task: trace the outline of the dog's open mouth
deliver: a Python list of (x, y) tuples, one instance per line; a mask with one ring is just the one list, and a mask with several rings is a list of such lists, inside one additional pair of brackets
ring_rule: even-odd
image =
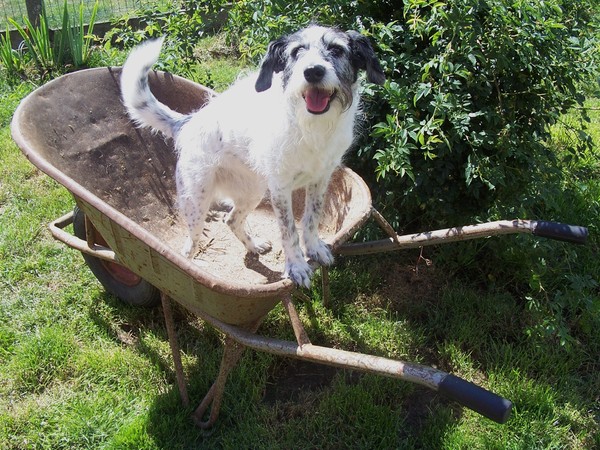
[(306, 104), (307, 111), (313, 114), (322, 114), (328, 111), (332, 100), (335, 96), (335, 91), (331, 91), (321, 88), (315, 87), (311, 87), (303, 94)]

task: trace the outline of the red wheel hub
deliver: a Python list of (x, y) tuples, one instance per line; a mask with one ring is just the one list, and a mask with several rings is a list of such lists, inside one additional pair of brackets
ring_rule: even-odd
[[(132, 287), (138, 284), (142, 281), (142, 278), (127, 268), (119, 264), (113, 262), (102, 260), (102, 264), (112, 277), (124, 285)], [(88, 225), (94, 229), (92, 230), (95, 243), (105, 247), (110, 248), (105, 240), (90, 222), (88, 220)]]

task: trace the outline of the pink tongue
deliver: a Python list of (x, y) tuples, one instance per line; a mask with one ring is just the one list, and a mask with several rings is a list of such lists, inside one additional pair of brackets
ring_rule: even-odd
[(324, 111), (327, 107), (329, 103), (330, 97), (329, 93), (323, 89), (313, 88), (308, 90), (305, 94), (305, 99), (308, 111), (319, 113)]

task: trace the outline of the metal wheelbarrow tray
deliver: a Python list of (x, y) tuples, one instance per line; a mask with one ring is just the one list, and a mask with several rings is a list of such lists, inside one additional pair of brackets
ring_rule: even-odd
[[(286, 356), (403, 379), (434, 389), (493, 420), (503, 423), (508, 419), (512, 405), (509, 401), (458, 377), (430, 367), (314, 345), (310, 341), (294, 308), (292, 296), (302, 296), (289, 280), (280, 278), (283, 260), (279, 239), (273, 238), (273, 251), (260, 257), (250, 256), (218, 217), (208, 223), (204, 250), (192, 262), (179, 253), (187, 232), (176, 211), (174, 174), (176, 155), (171, 146), (160, 137), (134, 127), (128, 118), (120, 100), (118, 68), (100, 68), (71, 73), (42, 86), (27, 97), (18, 108), (12, 122), (12, 137), (32, 163), (67, 188), (73, 195), (80, 213), (72, 212), (50, 223), (50, 229), (54, 237), (81, 251), (92, 269), (98, 268), (109, 281), (134, 290), (143, 283), (160, 293), (181, 396), (185, 404), (189, 403), (171, 311), (170, 298), (222, 331), (226, 336), (223, 359), (217, 379), (194, 414), (194, 420), (201, 427), (211, 426), (217, 419), (227, 376), (239, 359), (245, 347)], [(372, 207), (369, 190), (359, 176), (347, 168), (341, 168), (335, 174), (329, 187), (320, 235), (339, 254), (352, 255), (388, 251), (500, 234), (531, 233), (574, 242), (585, 242), (586, 228), (547, 222), (522, 220), (502, 221), (399, 237), (381, 215)], [(198, 109), (215, 94), (211, 90), (179, 77), (155, 71), (150, 77), (150, 85), (158, 100), (183, 113)], [(258, 327), (268, 312), (281, 300), (286, 308), (297, 342), (282, 341), (257, 334)], [(270, 205), (265, 200), (248, 219), (255, 233), (276, 237), (279, 233)], [(352, 244), (344, 243), (372, 216), (390, 237), (386, 240)], [(302, 191), (294, 194), (294, 210), (298, 217), (304, 208)], [(62, 229), (74, 222), (75, 236)], [(204, 414), (212, 404), (209, 416), (204, 421)], [(106, 279), (94, 272), (106, 287)]]

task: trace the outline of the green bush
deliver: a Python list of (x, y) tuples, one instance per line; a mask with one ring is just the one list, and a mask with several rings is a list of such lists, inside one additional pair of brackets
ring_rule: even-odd
[[(522, 194), (556, 170), (555, 155), (548, 146), (549, 128), (572, 104), (584, 102), (578, 86), (593, 73), (594, 42), (588, 38), (591, 3), (575, 1), (550, 1), (462, 0), (448, 3), (419, 0), (405, 0), (403, 18), (388, 24), (373, 22), (369, 27), (381, 51), (390, 79), (381, 92), (388, 103), (383, 109), (380, 103), (369, 111), (378, 121), (369, 139), (364, 140), (359, 152), (363, 163), (375, 158), (374, 170), (386, 212), (404, 224), (419, 218), (420, 225), (456, 224), (479, 217), (487, 219), (494, 207), (521, 215), (531, 214), (537, 199), (532, 198), (530, 204), (522, 204)], [(578, 148), (588, 143), (584, 140), (576, 143)]]
[[(375, 201), (396, 226), (413, 228), (453, 224), (488, 218), (500, 209), (502, 213), (530, 215), (539, 199), (532, 196), (523, 204), (523, 193), (556, 171), (555, 155), (548, 145), (549, 127), (570, 107), (583, 101), (580, 84), (592, 78), (597, 42), (589, 37), (594, 8), (591, 0), (552, 0), (540, 3), (534, 0), (461, 0), (450, 2), (427, 0), (404, 0), (401, 6), (390, 0), (366, 2), (314, 0), (303, 2), (264, 1), (234, 2), (225, 28), (243, 55), (256, 62), (269, 40), (314, 21), (359, 30), (373, 38), (388, 76), (388, 81), (383, 88), (367, 87), (365, 104), (371, 132), (365, 134), (348, 162), (367, 179), (375, 195)], [(590, 142), (579, 138), (571, 151), (575, 156)]]
[(563, 344), (573, 343), (577, 335), (592, 333), (597, 324), (599, 267), (595, 262), (597, 221), (600, 216), (596, 184), (589, 180), (590, 171), (599, 166), (589, 163), (590, 155), (597, 155), (584, 131), (586, 123), (585, 109), (580, 109), (578, 117), (571, 117), (568, 139), (558, 149), (551, 135), (552, 127), (573, 105), (583, 105), (585, 84), (593, 80), (597, 65), (598, 40), (593, 37), (594, 7), (591, 1), (550, 1), (462, 0), (446, 3), (421, 0), (405, 0), (403, 13), (394, 22), (364, 21), (364, 25), (376, 41), (389, 76), (388, 84), (373, 94), (387, 102), (368, 102), (367, 116), (375, 118), (372, 133), (360, 142), (353, 164), (361, 169), (361, 174), (370, 181), (376, 202), (397, 229), (419, 230), (502, 218), (521, 217), (563, 221), (588, 226), (593, 237), (588, 248), (572, 248), (545, 241), (535, 243), (528, 239), (478, 241), (438, 251), (437, 260), (446, 259), (447, 270), (456, 260), (455, 273), (466, 273), (469, 279), (485, 280), (486, 285), (508, 287), (540, 317), (527, 331), (541, 337), (555, 338)]
[(233, 3), (225, 27), (230, 40), (231, 44), (236, 47), (244, 59), (251, 62), (257, 63), (263, 55), (269, 41), (286, 34), (296, 31), (310, 23), (318, 23), (326, 25), (342, 24), (346, 19), (342, 11), (346, 10), (346, 2), (337, 0), (328, 1), (320, 0), (310, 0), (294, 2), (287, 2), (279, 0), (244, 0)]

